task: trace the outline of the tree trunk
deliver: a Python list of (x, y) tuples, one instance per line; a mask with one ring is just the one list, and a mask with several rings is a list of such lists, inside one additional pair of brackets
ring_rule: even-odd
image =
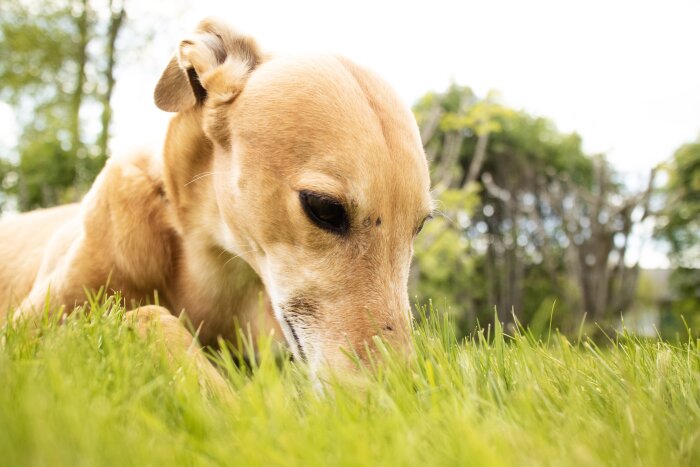
[(89, 18), (90, 8), (88, 0), (80, 0), (80, 14), (76, 19), (76, 25), (78, 34), (76, 48), (76, 77), (75, 86), (71, 96), (70, 131), (71, 150), (78, 156), (79, 165), (76, 168), (76, 177), (74, 181), (75, 190), (73, 196), (76, 201), (79, 197), (80, 193), (79, 187), (83, 181), (83, 175), (85, 171), (80, 161), (85, 159), (86, 155), (82, 142), (81, 136), (80, 113), (84, 97), (84, 90), (86, 78), (86, 66), (88, 59), (88, 54), (87, 49), (89, 41)]
[(455, 169), (458, 165), (459, 158), (464, 138), (462, 131), (453, 130), (445, 134), (444, 139), (441, 157), (438, 165), (435, 170), (435, 177), (437, 181), (436, 188), (443, 190), (451, 188)]
[(125, 5), (124, 1), (118, 2), (118, 6), (114, 5), (114, 0), (110, 0), (109, 7), (111, 13), (108, 31), (106, 48), (107, 62), (104, 74), (106, 81), (106, 88), (104, 93), (101, 97), (102, 110), (101, 121), (101, 132), (98, 140), (101, 162), (102, 165), (109, 154), (109, 148), (110, 128), (112, 116), (111, 99), (115, 83), (114, 70), (116, 66), (116, 42), (126, 16)]
[(80, 112), (84, 96), (84, 87), (86, 79), (87, 49), (89, 38), (89, 9), (88, 0), (81, 0), (80, 4), (82, 9), (80, 14), (76, 19), (76, 24), (78, 36), (78, 42), (76, 46), (76, 67), (77, 65), (75, 86), (71, 96), (71, 119), (70, 128), (71, 148), (75, 153), (81, 149)]
[(468, 174), (464, 182), (464, 186), (476, 181), (485, 160), (487, 147), (489, 138), (489, 132), (485, 132), (478, 136), (477, 142), (472, 160), (469, 167)]

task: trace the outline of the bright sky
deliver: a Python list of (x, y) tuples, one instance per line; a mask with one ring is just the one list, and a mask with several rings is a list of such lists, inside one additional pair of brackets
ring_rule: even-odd
[[(650, 167), (670, 156), (676, 147), (700, 134), (700, 63), (698, 48), (700, 41), (700, 2), (671, 0), (657, 1), (525, 1), (517, 0), (402, 2), (359, 1), (343, 3), (327, 1), (262, 1), (230, 2), (205, 0), (184, 8), (182, 17), (169, 34), (185, 34), (202, 16), (218, 15), (258, 38), (266, 49), (281, 53), (328, 51), (343, 54), (376, 70), (390, 82), (409, 105), (428, 90), (443, 90), (451, 80), (473, 87), (480, 95), (497, 88), (508, 105), (551, 118), (564, 131), (579, 131), (589, 152), (606, 152), (620, 170), (646, 173)], [(160, 70), (153, 64), (138, 67), (139, 74), (123, 68), (120, 80), (131, 74), (140, 86), (124, 84), (117, 90), (115, 149), (152, 137), (153, 116), (142, 109), (151, 108), (151, 90)], [(133, 108), (137, 107), (142, 118), (134, 118)]]
[[(316, 1), (231, 1), (199, 0), (190, 4), (185, 1), (181, 17), (160, 28), (154, 45), (142, 60), (136, 59), (120, 69), (114, 99), (114, 129), (113, 150), (117, 153), (143, 146), (158, 148), (162, 142), (168, 115), (155, 109), (151, 94), (161, 69), (179, 39), (204, 16), (220, 16), (256, 38), (268, 51), (290, 53), (315, 51), (341, 53), (375, 70), (394, 86), (409, 105), (428, 90), (442, 90), (453, 80), (469, 86), (482, 95), (491, 89), (499, 90), (506, 105), (551, 118), (562, 131), (577, 131), (582, 137), (587, 152), (606, 152), (616, 167), (641, 179), (657, 163), (669, 157), (676, 147), (700, 134), (700, 26), (700, 2), (676, 0), (653, 1), (591, 0), (584, 1), (510, 0), (452, 1), (447, 0), (382, 2), (378, 0), (346, 2)], [(145, 23), (158, 21), (159, 3), (133, 2), (132, 16)], [(0, 125), (0, 142), (12, 142), (12, 133)], [(649, 258), (648, 264), (663, 264), (661, 257)], [(6, 119), (0, 105), (0, 121)]]

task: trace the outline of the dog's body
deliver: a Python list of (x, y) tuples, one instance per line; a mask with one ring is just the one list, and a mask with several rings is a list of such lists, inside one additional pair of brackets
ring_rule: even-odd
[(341, 57), (325, 56), (286, 59), (263, 56), (254, 41), (213, 20), (205, 20), (192, 38), (183, 41), (156, 88), (156, 102), (162, 109), (179, 112), (170, 123), (162, 159), (145, 153), (110, 160), (79, 207), (75, 205), (34, 212), (0, 224), (0, 312), (16, 307), (15, 317), (30, 316), (42, 308), (46, 298), (69, 309), (85, 300), (84, 290), (106, 285), (121, 292), (127, 304), (153, 302), (156, 290), (159, 303), (176, 314), (183, 310), (200, 332), (200, 339), (209, 344), (218, 337), (233, 338), (234, 322), (250, 323), (260, 331), (273, 326), (288, 342), (294, 354), (317, 367), (324, 363), (340, 367), (346, 366), (341, 346), (362, 354), (374, 335), (381, 335), (398, 348), (408, 347), (410, 318), (406, 285), (414, 235), (430, 210), (428, 169), (412, 114), (381, 79)]
[[(0, 223), (0, 254), (4, 260), (0, 288), (0, 303), (4, 312), (20, 305), (25, 313), (41, 312), (47, 294), (53, 299), (52, 306), (64, 306), (69, 310), (85, 301), (85, 290), (96, 290), (105, 285), (121, 294), (127, 306), (144, 305), (155, 301), (175, 313), (185, 310), (193, 325), (201, 327), (199, 337), (204, 344), (213, 344), (218, 337), (234, 339), (236, 321), (243, 326), (251, 325), (253, 333), (274, 327), (274, 321), (263, 312), (270, 308), (260, 279), (243, 260), (216, 248), (196, 251), (200, 245), (177, 233), (174, 208), (165, 196), (164, 174), (156, 156), (142, 153), (110, 160), (82, 203), (37, 211)], [(204, 176), (195, 190), (203, 193), (202, 200), (194, 199), (194, 203), (205, 203), (208, 196), (213, 196), (211, 182)]]
[(0, 323), (7, 312), (17, 305), (17, 297), (22, 298), (27, 296), (32, 287), (50, 240), (56, 230), (64, 224), (69, 219), (77, 219), (79, 215), (79, 204), (73, 204), (49, 209), (40, 210), (28, 213), (0, 222), (0, 255), (2, 267), (0, 267)]

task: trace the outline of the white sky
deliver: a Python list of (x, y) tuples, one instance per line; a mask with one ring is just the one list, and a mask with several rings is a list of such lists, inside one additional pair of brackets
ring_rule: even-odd
[[(290, 53), (315, 51), (340, 53), (375, 70), (391, 83), (409, 105), (428, 90), (443, 90), (451, 80), (467, 85), (483, 96), (490, 88), (500, 91), (504, 104), (552, 119), (562, 131), (578, 131), (588, 152), (606, 152), (616, 168), (640, 178), (654, 165), (670, 156), (679, 145), (695, 138), (700, 131), (700, 2), (679, 0), (647, 1), (594, 0), (584, 1), (511, 0), (394, 2), (366, 1), (343, 2), (321, 1), (181, 1), (181, 16), (175, 20), (158, 15), (166, 3), (142, 0), (132, 2), (132, 14), (145, 24), (164, 21), (151, 49), (119, 69), (114, 99), (114, 153), (145, 147), (159, 148), (169, 116), (157, 110), (152, 102), (152, 91), (161, 70), (181, 35), (188, 33), (203, 16), (220, 16), (258, 39), (262, 46), (275, 53)], [(10, 144), (15, 136), (5, 110), (0, 104), (0, 131), (0, 143)], [(665, 264), (663, 254), (645, 248), (646, 266)]]
[[(200, 17), (218, 15), (258, 38), (264, 48), (281, 53), (328, 51), (343, 54), (376, 70), (390, 82), (409, 105), (428, 90), (443, 90), (451, 80), (473, 87), (480, 95), (497, 88), (507, 105), (552, 118), (561, 130), (581, 133), (587, 151), (606, 152), (619, 170), (644, 172), (670, 155), (676, 147), (700, 134), (700, 2), (670, 0), (660, 1), (525, 1), (519, 0), (400, 2), (360, 1), (345, 3), (326, 1), (258, 1), (232, 2), (204, 0), (183, 8), (183, 15), (167, 34), (174, 35), (165, 55), (183, 32), (190, 30)], [(151, 107), (150, 93), (160, 70), (153, 63), (146, 67), (140, 66), (141, 90), (124, 82), (117, 91), (115, 149), (152, 134), (150, 120), (134, 118), (133, 108)], [(122, 68), (121, 79), (134, 71)]]

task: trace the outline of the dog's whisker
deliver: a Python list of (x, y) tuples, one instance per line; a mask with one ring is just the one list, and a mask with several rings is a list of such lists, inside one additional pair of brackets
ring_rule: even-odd
[(248, 245), (232, 244), (231, 246), (236, 248), (236, 249), (240, 250), (240, 253), (235, 253), (229, 249), (224, 247), (219, 247), (220, 251), (218, 255), (217, 254), (217, 259), (222, 257), (225, 254), (229, 254), (233, 256), (224, 263), (224, 267), (233, 260), (241, 257), (241, 255), (253, 253), (258, 249), (254, 248), (244, 248)]
[[(224, 264), (224, 267), (228, 265), (231, 262), (237, 259), (241, 259), (241, 255), (232, 255), (232, 257), (227, 260)], [(240, 254), (252, 253), (250, 252), (244, 252)]]
[(210, 176), (218, 174), (224, 174), (227, 172), (216, 171), (214, 172), (203, 172), (194, 176), (189, 182), (185, 183), (184, 187), (185, 186), (187, 186), (208, 176)]
[(224, 264), (224, 268), (225, 267), (231, 262), (236, 259), (238, 259), (241, 257), (238, 255), (233, 255), (232, 257), (227, 260)]
[(235, 254), (227, 250), (223, 250), (233, 255), (224, 263), (224, 266), (226, 266), (231, 262), (236, 259), (241, 259), (241, 256), (247, 254), (253, 253), (257, 250), (255, 249), (247, 249), (249, 250), (244, 250), (239, 253)]
[(220, 247), (220, 251), (218, 255), (217, 254), (217, 259), (218, 259), (225, 253), (230, 252), (226, 248)]

